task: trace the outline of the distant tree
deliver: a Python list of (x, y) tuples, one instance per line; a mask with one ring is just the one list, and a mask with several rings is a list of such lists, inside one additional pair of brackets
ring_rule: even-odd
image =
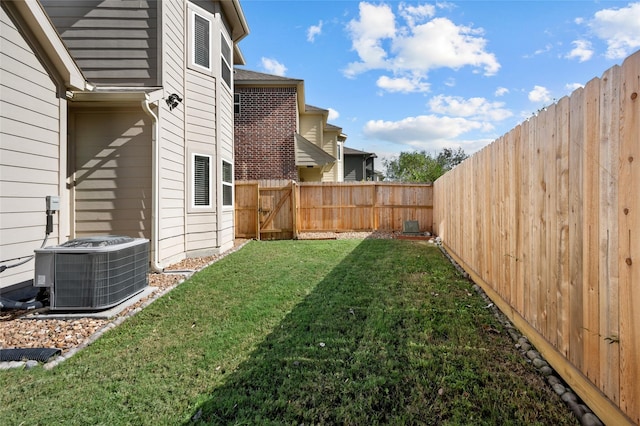
[(431, 183), (448, 171), (452, 169), (469, 156), (460, 148), (455, 150), (450, 148), (445, 148), (435, 155), (430, 154), (425, 151), (415, 152), (401, 152), (398, 158), (391, 160), (385, 160), (384, 163), (387, 170), (386, 177), (390, 181)]

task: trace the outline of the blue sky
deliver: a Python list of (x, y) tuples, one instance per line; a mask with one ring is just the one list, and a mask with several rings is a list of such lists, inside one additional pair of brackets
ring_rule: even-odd
[(240, 0), (251, 33), (239, 43), (248, 69), (305, 80), (306, 103), (330, 110), (330, 123), (341, 127), (348, 136), (346, 146), (378, 154), (376, 169), (382, 169), (382, 161), (405, 151), (424, 150), (435, 153), (444, 147), (461, 148), (470, 154), (482, 148), (546, 106), (569, 94), (640, 48), (640, 2), (596, 1), (465, 1), (454, 2), (374, 1)]

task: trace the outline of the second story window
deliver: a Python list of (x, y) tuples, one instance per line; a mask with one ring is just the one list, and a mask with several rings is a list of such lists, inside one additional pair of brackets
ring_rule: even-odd
[(192, 32), (193, 60), (194, 64), (211, 71), (210, 48), (211, 21), (195, 13), (192, 14), (193, 20)]
[(232, 58), (231, 47), (225, 36), (221, 33), (221, 42), (220, 40), (221, 48), (221, 74), (223, 79), (229, 88), (233, 87), (232, 86), (231, 68)]

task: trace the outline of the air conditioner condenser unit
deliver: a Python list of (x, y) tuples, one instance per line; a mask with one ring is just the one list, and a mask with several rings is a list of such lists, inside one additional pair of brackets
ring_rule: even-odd
[(101, 236), (74, 239), (60, 245), (35, 250), (35, 266), (34, 287), (49, 287), (50, 310), (100, 310), (112, 307), (140, 292), (148, 285), (149, 255), (149, 240), (141, 238), (134, 238), (123, 236)]

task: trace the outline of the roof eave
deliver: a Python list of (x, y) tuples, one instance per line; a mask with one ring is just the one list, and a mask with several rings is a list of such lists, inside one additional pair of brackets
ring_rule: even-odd
[(17, 1), (11, 2), (47, 54), (51, 62), (60, 76), (61, 76), (67, 88), (74, 90), (87, 90), (88, 86), (86, 79), (84, 75), (68, 51), (47, 15), (40, 4), (38, 0), (15, 0)]
[(222, 0), (221, 5), (226, 17), (231, 25), (232, 31), (231, 36), (235, 44), (248, 35), (250, 31), (243, 11), (239, 0)]

